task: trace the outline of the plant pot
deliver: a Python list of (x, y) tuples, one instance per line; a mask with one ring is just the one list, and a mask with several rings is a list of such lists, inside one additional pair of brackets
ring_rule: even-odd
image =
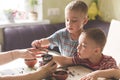
[(37, 62), (37, 59), (26, 59), (24, 60), (26, 65), (31, 68), (33, 68)]
[(67, 71), (63, 70), (58, 70), (53, 73), (53, 77), (57, 80), (66, 80), (68, 76), (68, 75)]
[(32, 20), (36, 21), (38, 18), (38, 13), (33, 11), (32, 10), (29, 14), (29, 19)]

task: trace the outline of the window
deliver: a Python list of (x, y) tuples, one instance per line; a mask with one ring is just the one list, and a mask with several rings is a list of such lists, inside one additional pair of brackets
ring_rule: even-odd
[(23, 20), (27, 19), (26, 8), (26, 4), (25, 0), (0, 0), (0, 17), (1, 15), (0, 20), (1, 25), (3, 23), (4, 24), (5, 23), (14, 22), (14, 20)]
[(19, 10), (24, 11), (25, 9), (25, 0), (0, 0), (0, 10), (9, 9)]
[[(4, 24), (12, 22), (15, 22), (17, 20), (28, 20), (28, 13), (30, 9), (29, 5), (28, 4), (28, 0), (0, 0), (0, 24)], [(38, 10), (41, 12), (40, 10), (42, 10), (42, 5), (41, 7), (42, 3), (42, 0), (38, 0), (38, 5), (39, 3), (38, 7), (35, 8), (41, 8)], [(42, 13), (41, 15), (38, 16), (41, 17)], [(37, 13), (41, 14), (39, 12)]]

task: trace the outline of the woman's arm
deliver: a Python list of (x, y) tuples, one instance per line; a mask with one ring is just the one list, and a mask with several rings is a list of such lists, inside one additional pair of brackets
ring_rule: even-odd
[(7, 63), (18, 58), (19, 56), (18, 51), (17, 50), (14, 50), (6, 52), (1, 52), (0, 55), (0, 65)]
[(27, 48), (29, 49), (18, 49), (5, 52), (1, 52), (0, 55), (0, 65), (4, 64), (19, 58), (30, 59), (36, 58), (36, 53), (40, 51), (37, 49), (31, 48)]
[[(38, 70), (30, 73), (18, 75), (14, 75), (4, 76), (0, 76), (0, 80), (41, 80), (49, 76), (51, 75), (49, 74), (51, 74), (56, 70), (57, 66), (56, 63), (55, 65), (53, 60), (51, 61), (45, 65), (44, 65), (38, 69)], [(54, 65), (53, 66), (53, 64), (54, 64)]]

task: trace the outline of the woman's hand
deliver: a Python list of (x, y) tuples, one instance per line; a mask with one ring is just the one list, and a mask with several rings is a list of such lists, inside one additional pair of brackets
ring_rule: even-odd
[(56, 71), (57, 65), (54, 61), (55, 60), (51, 60), (51, 61), (44, 65), (39, 68), (38, 71), (41, 73), (42, 72), (41, 76), (42, 75), (44, 77), (46, 77), (52, 75), (53, 72)]
[(28, 59), (32, 59), (37, 57), (35, 56), (42, 53), (42, 51), (41, 50), (33, 48), (26, 48), (28, 49), (23, 49), (17, 50), (18, 54), (19, 57), (21, 58)]

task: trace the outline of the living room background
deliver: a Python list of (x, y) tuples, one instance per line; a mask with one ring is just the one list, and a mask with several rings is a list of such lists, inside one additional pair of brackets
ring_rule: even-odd
[[(38, 20), (46, 20), (44, 19), (50, 20), (51, 23), (57, 23), (64, 22), (64, 9), (67, 4), (71, 1), (73, 0), (38, 0), (38, 5), (36, 6), (36, 10), (38, 13)], [(28, 0), (0, 0), (0, 22), (5, 22), (5, 15), (3, 11), (6, 10), (12, 10), (14, 14), (15, 13), (18, 11), (19, 12), (19, 16), (17, 13), (17, 16), (14, 18), (19, 19), (28, 19), (28, 13), (30, 10), (30, 8), (28, 4)], [(98, 0), (98, 7), (102, 14), (101, 19), (101, 20), (109, 22), (113, 19), (115, 19), (120, 20), (120, 10), (119, 6), (120, 0)], [(90, 5), (93, 0), (82, 0), (86, 2), (89, 7)]]

